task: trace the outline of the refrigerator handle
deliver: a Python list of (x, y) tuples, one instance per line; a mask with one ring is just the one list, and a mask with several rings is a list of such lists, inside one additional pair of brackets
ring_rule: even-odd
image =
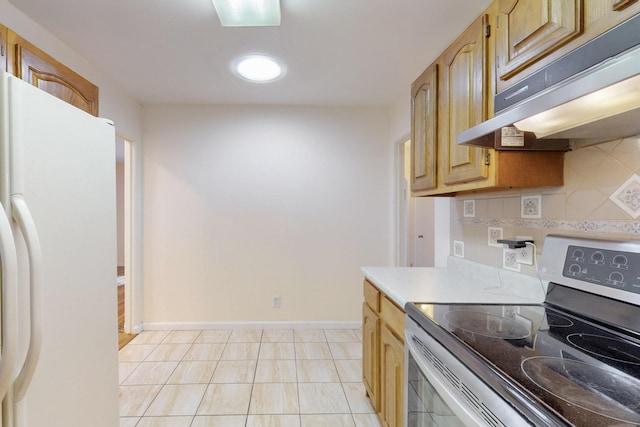
[(22, 195), (12, 195), (11, 199), (14, 218), (20, 226), (26, 244), (29, 261), (30, 313), (30, 335), (29, 346), (25, 361), (14, 383), (14, 402), (18, 402), (24, 399), (34, 373), (39, 358), (42, 338), (42, 319), (41, 315), (42, 297), (42, 254), (37, 230), (29, 209)]
[(2, 343), (0, 355), (0, 399), (3, 399), (12, 383), (16, 360), (18, 341), (18, 277), (17, 256), (14, 238), (9, 220), (4, 209), (0, 208), (0, 245), (1, 285), (2, 305), (1, 309), (2, 327)]

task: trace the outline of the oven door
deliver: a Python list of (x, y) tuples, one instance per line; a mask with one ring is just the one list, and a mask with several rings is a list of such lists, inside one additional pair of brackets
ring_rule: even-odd
[(531, 426), (527, 420), (460, 362), (457, 358), (419, 326), (414, 320), (407, 316), (405, 323), (405, 427), (438, 426), (442, 427), (461, 426), (473, 427), (480, 426)]

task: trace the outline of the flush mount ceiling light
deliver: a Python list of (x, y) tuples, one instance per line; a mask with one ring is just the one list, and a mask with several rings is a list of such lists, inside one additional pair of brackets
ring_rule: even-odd
[(260, 26), (279, 26), (281, 21), (280, 4), (279, 0), (212, 0), (222, 26), (231, 27)]
[(270, 82), (282, 76), (283, 72), (283, 67), (274, 59), (268, 56), (256, 55), (251, 55), (240, 58), (234, 62), (233, 67), (235, 73), (245, 79), (256, 82)]

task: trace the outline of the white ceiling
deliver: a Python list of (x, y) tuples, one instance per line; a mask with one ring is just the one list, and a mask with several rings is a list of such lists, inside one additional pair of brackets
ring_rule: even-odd
[[(408, 96), (411, 82), (490, 4), (492, 0), (281, 0), (282, 22), (281, 27), (243, 28), (221, 28), (211, 0), (10, 0), (13, 5), (93, 62), (142, 103), (208, 103), (388, 106)], [(230, 72), (229, 65), (234, 58), (251, 53), (269, 54), (286, 62), (287, 76), (271, 84), (257, 84), (240, 80)]]

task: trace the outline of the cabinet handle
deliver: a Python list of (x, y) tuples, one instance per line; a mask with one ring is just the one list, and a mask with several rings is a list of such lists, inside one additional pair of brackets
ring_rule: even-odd
[(420, 233), (417, 237), (419, 238), (417, 239), (423, 239), (424, 236), (421, 234)]
[(621, 11), (625, 9), (633, 4), (637, 2), (637, 0), (617, 0), (612, 6), (612, 10), (615, 11)]

